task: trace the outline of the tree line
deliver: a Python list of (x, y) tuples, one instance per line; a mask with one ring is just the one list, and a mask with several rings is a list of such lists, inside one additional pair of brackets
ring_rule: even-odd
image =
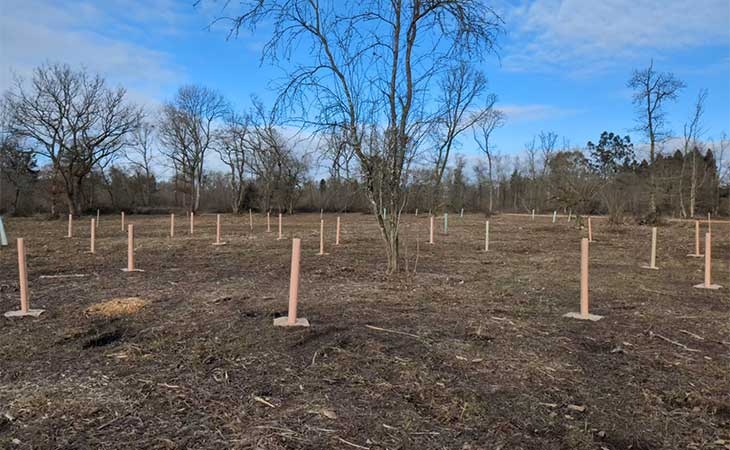
[[(314, 150), (327, 170), (323, 177), (315, 177), (311, 154), (295, 150), (297, 140), (282, 133), (273, 114), (255, 97), (250, 112), (232, 115), (224, 97), (207, 87), (184, 85), (154, 120), (127, 104), (119, 114), (120, 125), (103, 122), (98, 126), (128, 131), (123, 143), (108, 131), (110, 143), (104, 143), (104, 128), (96, 132), (97, 151), (89, 145), (63, 146), (60, 142), (40, 150), (17, 128), (4, 128), (2, 143), (1, 211), (23, 215), (44, 212), (50, 214), (127, 210), (143, 213), (161, 213), (178, 209), (240, 213), (244, 211), (304, 211), (371, 212), (357, 164), (336, 136), (327, 135)], [(497, 109), (470, 125), (472, 145), (485, 157), (457, 155), (450, 164), (432, 162), (413, 168), (406, 189), (408, 199), (403, 211), (440, 213), (446, 211), (546, 213), (557, 210), (579, 214), (608, 214), (614, 223), (621, 223), (627, 216), (643, 221), (652, 207), (648, 193), (654, 190), (657, 212), (675, 217), (691, 217), (704, 213), (730, 214), (730, 193), (728, 189), (728, 137), (706, 145), (692, 131), (701, 126), (701, 111), (706, 94), (702, 92), (695, 113), (687, 122), (685, 136), (660, 146), (652, 163), (645, 159), (638, 161), (631, 138), (607, 131), (581, 148), (572, 148), (565, 139), (558, 149), (558, 134), (540, 131), (517, 155), (501, 155), (489, 145), (489, 134), (505, 120)], [(70, 125), (57, 127), (78, 138), (92, 134), (81, 126), (85, 111), (70, 104), (67, 111), (78, 111), (78, 118), (61, 111)], [(36, 74), (47, 81), (50, 71), (61, 80), (84, 79), (90, 76), (82, 71), (71, 75), (67, 66), (43, 66)], [(222, 162), (216, 170), (204, 168), (205, 153), (213, 152)], [(52, 111), (36, 111), (35, 116), (21, 116), (27, 125), (30, 117), (53, 117)], [(92, 92), (84, 95), (109, 100), (111, 91), (102, 96)], [(444, 172), (438, 185), (434, 182), (436, 170)], [(172, 174), (160, 178), (161, 170)]]
[[(274, 87), (279, 97), (269, 106), (252, 96), (249, 109), (238, 110), (217, 90), (201, 85), (183, 85), (159, 110), (147, 111), (131, 102), (124, 87), (111, 87), (102, 76), (60, 64), (41, 65), (26, 79), (19, 78), (3, 96), (1, 113), (0, 210), (18, 213), (80, 214), (94, 209), (160, 212), (175, 209), (241, 212), (245, 210), (293, 212), (297, 210), (360, 211), (373, 213), (384, 241), (388, 273), (398, 270), (400, 213), (417, 210), (435, 213), (465, 209), (490, 214), (501, 211), (546, 212), (561, 209), (579, 214), (607, 213), (618, 224), (628, 215), (653, 223), (662, 215), (689, 217), (706, 212), (729, 212), (727, 138), (707, 143), (702, 120), (707, 92), (701, 91), (679, 138), (670, 133), (665, 114), (666, 103), (676, 100), (686, 85), (672, 74), (655, 71), (653, 64), (634, 72), (626, 84), (634, 93), (636, 128), (645, 140), (648, 157), (626, 137), (607, 129), (594, 141), (577, 147), (550, 131), (540, 132), (519, 151), (499, 152), (491, 137), (506, 121), (479, 63), (492, 54), (505, 27), (497, 13), (481, 0), (378, 2), (313, 2), (297, 5), (287, 0), (226, 5), (218, 22), (229, 24), (232, 37), (242, 28), (264, 23), (270, 34), (262, 58), (283, 70), (282, 84)], [(457, 155), (457, 149), (474, 148), (479, 156)], [(312, 46), (306, 56), (295, 50), (303, 41)], [(210, 168), (212, 158), (221, 162)]]

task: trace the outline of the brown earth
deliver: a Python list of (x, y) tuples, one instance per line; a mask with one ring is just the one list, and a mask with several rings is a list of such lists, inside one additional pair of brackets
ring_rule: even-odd
[[(579, 306), (579, 239), (586, 234), (562, 217), (556, 225), (547, 217), (503, 216), (492, 218), (490, 252), (483, 252), (484, 219), (479, 216), (451, 217), (448, 237), (438, 233), (435, 246), (427, 245), (427, 217), (406, 217), (403, 237), (410, 273), (388, 278), (383, 273), (382, 244), (371, 215), (343, 214), (342, 245), (332, 247), (334, 216), (327, 216), (327, 256), (317, 256), (319, 215), (285, 217), (285, 241), (265, 231), (260, 215), (253, 233), (248, 232), (247, 217), (223, 217), (224, 246), (214, 247), (215, 215), (198, 216), (195, 237), (187, 235), (187, 223), (178, 217), (177, 237), (168, 239), (168, 217), (127, 216), (137, 230), (137, 266), (145, 272), (126, 273), (126, 239), (116, 216), (102, 216), (95, 255), (88, 254), (88, 219), (76, 219), (74, 239), (66, 239), (66, 222), (11, 218), (5, 222), (10, 238), (26, 237), (32, 307), (47, 309), (40, 318), (0, 319), (0, 448), (19, 449), (473, 449), (730, 449), (730, 225), (713, 224), (714, 281), (726, 287), (718, 292), (692, 288), (702, 281), (703, 260), (686, 256), (693, 248), (693, 224), (675, 223), (659, 228), (658, 272), (639, 268), (649, 260), (650, 228), (634, 226), (609, 228), (604, 220), (595, 220), (591, 259), (591, 312), (606, 317), (595, 324), (561, 317)], [(304, 239), (299, 311), (313, 325), (309, 328), (274, 328), (271, 321), (286, 311), (292, 235)], [(17, 310), (19, 297), (15, 245), (0, 250), (0, 311)], [(132, 296), (149, 303), (125, 314), (89, 314), (101, 302)], [(60, 274), (80, 274), (84, 277), (40, 278)]]

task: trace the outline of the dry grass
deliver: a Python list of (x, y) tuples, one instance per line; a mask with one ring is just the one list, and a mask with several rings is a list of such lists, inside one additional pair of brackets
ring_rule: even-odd
[(149, 304), (149, 301), (143, 299), (138, 297), (128, 297), (126, 298), (117, 298), (93, 304), (84, 310), (84, 313), (91, 316), (101, 316), (111, 318), (133, 315), (137, 313), (143, 308)]
[[(127, 216), (137, 232), (137, 265), (146, 272), (126, 273), (126, 235), (120, 231), (119, 217), (102, 216), (95, 255), (88, 254), (87, 227), (78, 224), (77, 238), (65, 239), (66, 222), (11, 218), (6, 225), (11, 237), (24, 233), (28, 254), (31, 306), (47, 309), (38, 319), (0, 321), (0, 449), (220, 449), (313, 450), (367, 447), (372, 450), (515, 449), (526, 450), (723, 449), (730, 440), (730, 225), (713, 223), (713, 281), (726, 287), (719, 292), (692, 288), (703, 279), (702, 260), (685, 256), (694, 248), (694, 223), (672, 223), (659, 228), (658, 271), (639, 268), (648, 262), (651, 229), (639, 226), (611, 227), (598, 217), (592, 222), (595, 243), (591, 245), (591, 311), (605, 317), (595, 324), (567, 319), (562, 315), (579, 307), (579, 241), (587, 232), (566, 221), (501, 215), (490, 219), (491, 251), (483, 253), (484, 218), (475, 214), (452, 220), (448, 236), (437, 233), (435, 245), (427, 245), (428, 217), (404, 217), (403, 239), (413, 268), (417, 235), (421, 242), (417, 273), (383, 276), (382, 242), (371, 216), (343, 214), (342, 245), (334, 247), (334, 216), (326, 216), (326, 255), (318, 256), (319, 214), (301, 214), (283, 219), (286, 236), (303, 238), (299, 312), (311, 322), (311, 328), (284, 329), (271, 325), (274, 318), (286, 313), (291, 243), (265, 231), (265, 217), (258, 216), (252, 233), (246, 217), (223, 216), (223, 247), (215, 246), (215, 215), (199, 215), (194, 237), (181, 225), (174, 239), (168, 238), (168, 217)], [(12, 247), (0, 249), (0, 312), (18, 308), (16, 256)], [(89, 276), (40, 278), (80, 273)]]

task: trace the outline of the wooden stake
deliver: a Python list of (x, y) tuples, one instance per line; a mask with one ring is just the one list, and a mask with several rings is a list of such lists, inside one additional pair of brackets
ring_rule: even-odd
[(709, 212), (707, 213), (708, 231), (706, 232), (711, 233), (711, 213)]
[(68, 227), (67, 238), (72, 238), (73, 236), (73, 216), (74, 215), (70, 214), (68, 216)]
[(249, 220), (250, 230), (253, 231), (253, 224), (252, 211), (253, 210), (249, 209)]
[(531, 217), (531, 221), (532, 219), (534, 222), (535, 216), (535, 209), (532, 209)]
[(18, 238), (17, 241), (18, 263), (20, 298), (20, 309), (15, 311), (9, 311), (4, 314), (5, 317), (18, 317), (31, 316), (36, 317), (45, 311), (41, 309), (29, 309), (29, 300), (27, 271), (26, 254), (23, 238)]
[(2, 218), (2, 216), (0, 216), (0, 246), (8, 246), (7, 236), (6, 235)]
[(489, 220), (487, 220), (485, 226), (485, 246), (484, 251), (487, 252), (488, 252), (489, 248)]
[(444, 213), (444, 234), (448, 234), (448, 213)]
[(460, 218), (463, 218), (464, 213), (464, 209), (462, 207), (460, 213)]
[(588, 232), (588, 237), (589, 243), (591, 243), (593, 242), (592, 235), (592, 226), (591, 217), (589, 216), (587, 220)]
[(707, 232), (705, 235), (705, 252), (704, 283), (693, 286), (697, 288), (715, 290), (719, 289), (723, 286), (716, 284), (712, 284), (712, 278), (711, 274), (712, 270), (711, 265), (712, 265), (711, 254), (711, 233)]
[(340, 229), (341, 225), (340, 216), (337, 216), (336, 221), (336, 236), (335, 245), (339, 245), (340, 243)]
[(18, 238), (17, 241), (18, 262), (19, 272), (20, 302), (20, 309), (21, 313), (26, 314), (29, 312), (29, 299), (28, 290), (27, 269), (26, 256), (24, 242), (24, 238)]
[(212, 245), (221, 246), (226, 244), (226, 242), (221, 242), (221, 219), (220, 214), (216, 214), (216, 240), (214, 244)]
[(291, 264), (290, 283), (289, 303), (287, 323), (289, 325), (295, 325), (297, 321), (297, 307), (298, 297), (299, 275), (301, 248), (301, 239), (293, 239), (292, 254)]
[(556, 219), (557, 211), (555, 210), (553, 214), (552, 221), (552, 223), (556, 223)]
[(193, 235), (194, 233), (194, 212), (191, 211), (190, 213), (189, 220), (190, 231), (190, 235)]
[(127, 272), (131, 272), (135, 270), (134, 257), (134, 225), (130, 224), (128, 227), (128, 263)]
[(126, 272), (142, 272), (142, 270), (135, 268), (134, 249), (134, 224), (129, 224), (127, 229), (128, 231), (128, 261), (127, 268), (122, 270)]
[(307, 319), (303, 318), (297, 318), (297, 309), (298, 297), (300, 264), (301, 252), (301, 239), (295, 238), (292, 241), (292, 251), (291, 266), (290, 281), (289, 300), (288, 313), (287, 317), (280, 317), (274, 320), (274, 326), (303, 326), (308, 327), (309, 323)]
[(216, 217), (216, 243), (220, 244), (221, 230), (221, 225), (220, 214), (217, 214)]
[(90, 230), (90, 253), (93, 254), (95, 253), (95, 244), (96, 230), (97, 222), (92, 217), (91, 221)]
[(318, 254), (319, 255), (324, 255), (324, 221), (323, 218), (320, 222), (320, 250)]
[(282, 213), (279, 213), (278, 218), (278, 236), (277, 240), (279, 240), (283, 239), (282, 228)]
[(96, 220), (96, 227), (98, 228), (100, 220), (100, 211), (101, 210), (97, 209)]
[(585, 239), (581, 239), (581, 272), (580, 295), (580, 314), (585, 317), (589, 315), (589, 242)]
[(267, 232), (271, 232), (270, 221), (270, 211), (267, 211)]
[[(704, 279), (704, 283), (705, 287), (709, 287), (712, 283), (711, 256), (711, 233), (708, 231), (705, 235), (705, 258)], [(708, 224), (709, 226), (709, 219)]]
[(651, 249), (650, 266), (642, 266), (643, 268), (657, 270), (658, 268), (656, 265), (656, 249), (657, 231), (657, 227), (652, 227), (652, 240)]
[(689, 256), (694, 257), (700, 257), (704, 256), (699, 252), (701, 252), (700, 247), (700, 221), (696, 219), (695, 224), (695, 253), (687, 255)]
[(174, 238), (175, 226), (175, 216), (173, 212), (170, 216), (170, 238)]
[(416, 208), (415, 211), (415, 217), (418, 217), (418, 208)]
[(587, 238), (581, 238), (581, 260), (580, 264), (581, 268), (580, 293), (580, 313), (568, 313), (563, 316), (566, 317), (584, 320), (595, 321), (599, 320), (603, 317), (601, 316), (590, 314), (589, 309), (589, 243)]
[(123, 210), (121, 213), (121, 231), (125, 231), (125, 214)]

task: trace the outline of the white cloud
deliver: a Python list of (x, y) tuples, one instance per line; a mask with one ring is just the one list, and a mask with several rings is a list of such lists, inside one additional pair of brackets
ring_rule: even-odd
[(575, 114), (579, 111), (545, 104), (526, 104), (522, 105), (514, 104), (506, 104), (504, 105), (499, 105), (498, 109), (506, 115), (506, 123), (513, 124), (519, 122), (524, 122), (537, 121), (550, 118), (554, 119)]
[[(152, 25), (155, 33), (170, 33), (183, 18), (172, 13), (164, 13), (168, 0), (157, 0), (153, 2), (122, 2), (118, 0), (102, 3), (71, 2), (67, 4), (45, 0), (2, 0), (0, 7), (0, 56), (3, 61), (3, 67), (0, 71), (0, 90), (7, 89), (13, 82), (14, 74), (27, 77), (35, 67), (47, 62), (60, 62), (69, 64), (73, 68), (84, 67), (105, 76), (111, 84), (121, 84), (128, 88), (132, 99), (142, 103), (153, 103), (168, 86), (179, 84), (185, 77), (184, 72), (174, 62), (173, 55), (155, 49), (148, 45), (137, 43), (134, 38), (142, 35), (142, 26)], [(144, 7), (148, 18), (144, 19)], [(153, 25), (149, 17), (155, 17)]]
[(507, 27), (511, 34), (510, 42), (505, 49), (503, 63), (506, 69), (516, 71), (569, 71), (575, 73), (590, 73), (608, 69), (627, 60), (645, 59), (649, 56), (660, 56), (666, 51), (689, 50), (698, 46), (709, 45), (727, 46), (730, 35), (730, 3), (726, 0), (700, 0), (691, 2), (682, 0), (605, 0), (597, 1), (575, 0), (536, 0), (516, 8), (510, 8), (505, 16)]

